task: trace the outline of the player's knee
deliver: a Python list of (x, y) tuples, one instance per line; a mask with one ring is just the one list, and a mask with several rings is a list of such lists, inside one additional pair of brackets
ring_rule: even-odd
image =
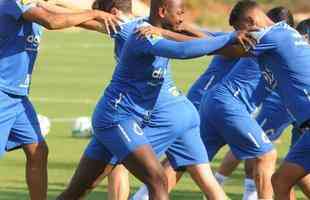
[(168, 181), (166, 175), (165, 176), (164, 172), (158, 171), (156, 172), (152, 172), (148, 178), (148, 179), (146, 184), (149, 189), (155, 191), (161, 191), (161, 193), (164, 189), (164, 191), (168, 191)]
[(260, 156), (256, 159), (256, 163), (258, 164), (262, 164), (266, 165), (264, 164), (270, 165), (274, 165), (277, 158), (277, 154), (276, 150), (273, 150), (269, 152), (261, 156)]
[(43, 164), (47, 162), (49, 151), (47, 144), (44, 142), (42, 142), (42, 143), (30, 145), (27, 148), (26, 146), (27, 150), (25, 151), (26, 153), (27, 161), (29, 161), (31, 165), (39, 164)]
[(285, 191), (287, 187), (286, 185), (286, 181), (281, 178), (286, 176), (282, 176), (278, 173), (274, 173), (272, 176), (271, 180), (274, 192), (277, 193), (281, 193)]

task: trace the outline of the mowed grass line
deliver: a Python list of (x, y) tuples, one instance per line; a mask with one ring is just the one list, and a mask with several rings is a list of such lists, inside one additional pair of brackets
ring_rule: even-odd
[[(34, 75), (32, 84), (31, 96), (38, 112), (43, 114), (51, 118), (73, 118), (79, 116), (90, 116), (95, 105), (103, 90), (109, 81), (115, 64), (113, 57), (113, 44), (111, 40), (102, 35), (90, 32), (83, 31), (79, 32), (52, 32), (44, 34), (38, 61)], [(55, 199), (56, 195), (62, 191), (70, 178), (88, 141), (87, 139), (75, 139), (70, 137), (71, 123), (53, 123), (52, 128), (47, 140), (50, 149), (49, 162), (49, 199)], [(28, 199), (24, 173), (25, 159), (22, 151), (16, 151), (5, 155), (0, 161), (0, 200), (24, 200)], [(209, 57), (200, 59), (185, 61), (172, 61), (174, 77), (179, 87), (182, 91), (186, 92), (191, 84), (204, 70), (210, 61)], [(191, 180), (187, 174), (172, 194), (172, 200), (201, 199), (201, 195), (198, 189)], [(241, 199), (243, 173), (241, 165), (226, 186), (225, 190), (231, 198), (237, 200)], [(87, 198), (91, 200), (101, 200), (106, 199), (106, 180)], [(279, 146), (281, 156), (283, 156), (287, 150), (289, 143), (289, 134), (286, 134)], [(132, 192), (141, 184), (133, 178), (131, 180)], [(217, 167), (223, 154), (222, 151), (212, 164)], [(87, 99), (86, 103), (82, 102)]]

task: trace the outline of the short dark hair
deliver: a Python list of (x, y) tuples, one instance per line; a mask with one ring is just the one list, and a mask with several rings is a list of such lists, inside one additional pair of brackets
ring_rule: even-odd
[(308, 35), (309, 39), (310, 37), (310, 18), (308, 19), (307, 19), (301, 22), (297, 25), (297, 28), (296, 28), (299, 33), (303, 35)]
[(111, 12), (111, 9), (115, 7), (116, 8), (120, 10), (125, 13), (131, 13), (132, 11), (132, 0), (95, 0), (92, 6), (93, 9), (98, 9), (107, 12)]
[(270, 19), (276, 23), (282, 21), (286, 21), (287, 24), (293, 27), (295, 26), (294, 19), (293, 15), (290, 10), (284, 7), (280, 6), (281, 7), (276, 7), (268, 11), (267, 15)]
[(257, 7), (260, 5), (254, 0), (240, 0), (233, 8), (230, 14), (229, 20), (229, 24), (232, 26), (233, 26), (240, 21), (241, 17), (249, 10), (253, 8)]

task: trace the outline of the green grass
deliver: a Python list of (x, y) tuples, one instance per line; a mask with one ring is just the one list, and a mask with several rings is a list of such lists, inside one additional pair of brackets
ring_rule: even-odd
[[(42, 43), (41, 50), (34, 75), (31, 96), (38, 112), (43, 114), (52, 119), (59, 118), (70, 118), (80, 116), (90, 116), (97, 100), (100, 96), (102, 91), (109, 81), (114, 67), (114, 63), (112, 51), (113, 47), (112, 41), (99, 34), (88, 32), (54, 32), (45, 34)], [(70, 132), (71, 124), (66, 122), (54, 122), (50, 133), (47, 138), (47, 141), (50, 149), (49, 164), (49, 199), (54, 199), (56, 195), (62, 191), (70, 178), (88, 141), (85, 139), (74, 139), (70, 137)], [(28, 199), (26, 186), (24, 176), (24, 171), (25, 159), (22, 151), (17, 151), (8, 154), (0, 160), (0, 200), (24, 200)], [(177, 61), (173, 62), (173, 70), (177, 84), (185, 93), (190, 85), (202, 72), (211, 60), (208, 58), (201, 59), (186, 61)], [(201, 195), (199, 191), (187, 175), (172, 193), (172, 199), (179, 200), (200, 199)], [(225, 187), (225, 190), (232, 199), (237, 200), (241, 199), (243, 172), (241, 166), (234, 174), (232, 178)], [(106, 181), (98, 188), (90, 195), (88, 199), (93, 200), (106, 199)], [(279, 146), (280, 155), (283, 156), (287, 150), (289, 143), (289, 134), (286, 134)], [(132, 178), (132, 190), (136, 189), (140, 184)], [(222, 153), (215, 160), (213, 164), (214, 167), (218, 166)]]

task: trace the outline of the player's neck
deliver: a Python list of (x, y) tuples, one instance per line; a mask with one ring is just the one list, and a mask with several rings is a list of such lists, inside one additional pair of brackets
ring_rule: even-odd
[(153, 26), (162, 28), (162, 24), (159, 18), (153, 15), (150, 15), (149, 19), (149, 23)]
[(259, 21), (261, 21), (260, 26), (262, 28), (266, 28), (274, 25), (275, 24), (270, 18), (266, 16), (262, 16), (262, 19)]

